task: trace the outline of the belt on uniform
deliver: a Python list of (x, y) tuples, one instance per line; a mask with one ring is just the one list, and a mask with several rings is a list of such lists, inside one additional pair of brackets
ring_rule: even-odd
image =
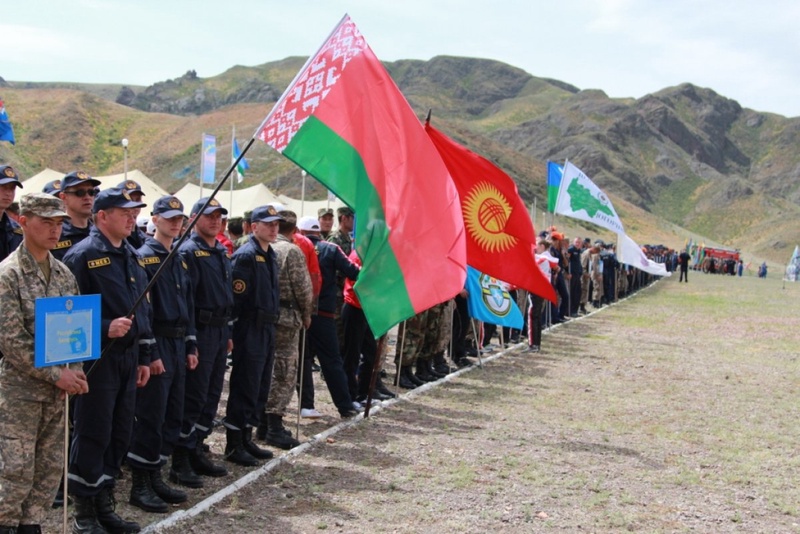
[(321, 311), (323, 310), (318, 310), (315, 315), (328, 318), (335, 318), (335, 314), (331, 312)]
[(258, 309), (255, 313), (255, 322), (257, 328), (261, 328), (266, 325), (271, 324), (276, 324), (279, 318), (279, 314), (269, 313), (262, 309)]
[(227, 326), (229, 321), (229, 317), (224, 315), (216, 315), (207, 310), (197, 310), (196, 315), (196, 321), (198, 324), (216, 327), (220, 327)]
[(171, 327), (157, 324), (153, 324), (153, 332), (156, 337), (179, 338), (184, 338), (186, 334), (186, 327)]

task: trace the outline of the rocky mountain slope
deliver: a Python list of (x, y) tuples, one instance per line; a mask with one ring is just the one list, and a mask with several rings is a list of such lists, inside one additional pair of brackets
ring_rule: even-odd
[[(517, 180), (522, 196), (528, 201), (544, 202), (544, 161), (570, 159), (609, 193), (628, 226), (639, 229), (630, 232), (642, 241), (670, 240), (675, 247), (692, 234), (783, 262), (800, 238), (797, 222), (800, 211), (800, 119), (752, 111), (710, 89), (684, 84), (636, 99), (611, 99), (600, 90), (581, 90), (564, 82), (536, 77), (501, 62), (471, 58), (437, 57), (427, 61), (405, 60), (385, 64), (397, 83), (421, 118), (432, 108), (433, 124), (459, 141), (496, 162)], [(304, 62), (304, 58), (289, 58), (254, 67), (236, 66), (213, 78), (200, 78), (193, 72), (146, 88), (7, 82), (1, 91), (18, 135), (17, 147), (0, 146), (0, 160), (16, 165), (27, 176), (47, 166), (66, 170), (81, 167), (98, 174), (122, 171), (123, 154), (119, 139), (130, 138), (129, 168), (138, 168), (172, 191), (198, 176), (200, 137), (203, 132), (218, 135), (218, 175), (225, 164), (233, 125), (241, 142), (250, 136)], [(244, 186), (261, 181), (288, 194), (299, 194), (299, 171), (258, 141), (247, 155), (252, 167)], [(309, 195), (325, 194), (317, 185)]]

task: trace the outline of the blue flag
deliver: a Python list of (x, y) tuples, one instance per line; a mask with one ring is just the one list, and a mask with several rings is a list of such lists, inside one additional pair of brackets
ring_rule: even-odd
[[(245, 158), (242, 158), (239, 162), (236, 168), (237, 175), (237, 179), (238, 183), (242, 183), (244, 179), (245, 171), (250, 168), (249, 164)], [(234, 137), (232, 144), (232, 163), (235, 163), (239, 157), (241, 153), (240, 149), (237, 142)]]
[(4, 104), (2, 100), (0, 100), (0, 141), (7, 141), (11, 143), (11, 144), (15, 144), (15, 139), (14, 135), (13, 128), (8, 117)]
[(563, 175), (563, 166), (553, 162), (549, 161), (547, 163), (547, 181), (548, 203), (548, 211), (553, 213), (555, 209), (558, 193)]
[(468, 312), (470, 316), (484, 322), (519, 329), (523, 327), (523, 317), (517, 305), (511, 297), (504, 283), (492, 277), (482, 273), (470, 266), (467, 266), (467, 275), (466, 288), (468, 292)]
[(207, 134), (203, 134), (202, 157), (202, 169), (201, 173), (202, 179), (202, 183), (214, 183), (216, 171), (216, 151), (215, 136)]

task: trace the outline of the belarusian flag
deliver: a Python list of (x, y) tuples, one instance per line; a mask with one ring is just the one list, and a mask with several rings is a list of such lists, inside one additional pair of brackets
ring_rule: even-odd
[(458, 196), (444, 164), (426, 135), (418, 118), (350, 18), (346, 15), (320, 49), (304, 66), (260, 127), (258, 137), (315, 177), (356, 212), (355, 247), (364, 265), (354, 287), (374, 335), (379, 336), (401, 321), (454, 296), (463, 288), (466, 276), (465, 236)]

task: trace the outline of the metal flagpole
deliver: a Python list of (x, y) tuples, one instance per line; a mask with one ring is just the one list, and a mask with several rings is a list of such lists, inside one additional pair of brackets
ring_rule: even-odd
[(301, 328), (301, 346), (299, 358), (300, 358), (299, 367), (299, 379), (298, 402), (296, 424), (296, 438), (299, 442), (299, 432), (301, 415), (302, 405), (303, 379), (304, 367), (304, 359), (306, 340), (306, 328)]
[(476, 346), (476, 350), (479, 366), (481, 368), (483, 368), (482, 360), (481, 358), (482, 344), (477, 334), (474, 319), (470, 317), (470, 323), (472, 328)]
[(405, 336), (406, 330), (406, 321), (404, 320), (402, 324), (402, 333), (400, 341), (400, 350), (396, 357), (397, 360), (396, 365), (396, 369), (395, 386), (399, 394), (399, 385), (400, 373), (402, 365), (402, 358), (404, 347)]
[[(230, 194), (229, 213), (233, 214), (233, 201), (234, 185), (234, 181), (230, 179)], [(235, 141), (235, 123), (232, 128), (232, 136), (231, 153), (233, 156), (233, 144)], [(237, 172), (237, 180), (238, 178), (238, 170)]]
[(301, 218), (304, 214), (304, 205), (305, 199), (306, 183), (306, 179), (307, 173), (304, 169), (301, 172), (302, 177), (301, 200)]

